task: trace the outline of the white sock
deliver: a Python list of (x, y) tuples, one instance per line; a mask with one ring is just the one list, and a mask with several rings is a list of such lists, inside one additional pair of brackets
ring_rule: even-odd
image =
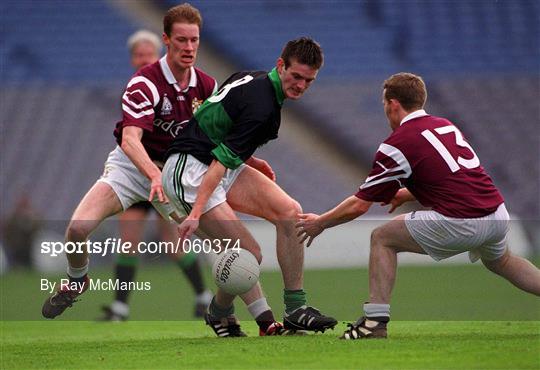
[(264, 312), (272, 309), (269, 306), (265, 297), (263, 297), (248, 305), (247, 308), (251, 315), (255, 319)]
[(110, 308), (113, 313), (117, 315), (119, 315), (125, 317), (129, 316), (129, 305), (126, 303), (119, 301), (115, 301), (111, 304)]
[(197, 304), (210, 304), (211, 301), (213, 297), (213, 293), (207, 289), (200, 294), (196, 296), (195, 300)]

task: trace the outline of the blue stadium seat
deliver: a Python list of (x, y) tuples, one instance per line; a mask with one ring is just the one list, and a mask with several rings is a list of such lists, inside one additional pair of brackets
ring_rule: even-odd
[(129, 71), (126, 67), (129, 57), (125, 45), (127, 38), (137, 27), (112, 8), (103, 0), (84, 1), (80, 0), (63, 1), (57, 0), (46, 1), (6, 1), (1, 4), (2, 30), (2, 46), (0, 50), (0, 59), (2, 63), (0, 77), (4, 83), (27, 83), (31, 81), (51, 81), (69, 83), (77, 82), (92, 83), (102, 83), (110, 81), (125, 81), (129, 76)]
[[(404, 70), (424, 75), (430, 92), (428, 111), (454, 120), (476, 147), (483, 164), (491, 172), (502, 189), (511, 210), (525, 217), (540, 217), (537, 191), (540, 179), (538, 172), (538, 127), (540, 92), (540, 2), (534, 0), (462, 1), (387, 0), (375, 1), (210, 1), (194, 0), (204, 16), (203, 39), (243, 69), (270, 69), (285, 42), (297, 36), (308, 35), (320, 41), (325, 52), (325, 65), (316, 84), (295, 107), (311, 119), (313, 129), (335, 144), (360, 166), (369, 167), (376, 147), (390, 132), (381, 107), (381, 81), (389, 75)], [(3, 1), (0, 5), (2, 25), (0, 56), (0, 77), (3, 83), (1, 112), (3, 137), (10, 137), (2, 149), (2, 177), (10, 179), (2, 189), (8, 202), (19, 189), (41, 189), (33, 194), (42, 208), (57, 196), (62, 198), (47, 210), (55, 217), (66, 217), (87, 187), (96, 179), (108, 151), (114, 144), (111, 133), (115, 120), (119, 118), (119, 93), (130, 74), (125, 39), (141, 25), (134, 24), (103, 0)], [(309, 210), (323, 210), (350, 189), (340, 181), (335, 169), (324, 169), (324, 177), (301, 169), (317, 167), (308, 154), (295, 152), (294, 145), (282, 139), (263, 150), (270, 161), (285, 177), (279, 178), (286, 190), (301, 201)], [(306, 181), (322, 192), (306, 192), (302, 186)], [(167, 7), (179, 3), (173, 0), (161, 0)], [(32, 173), (30, 184), (26, 172)]]

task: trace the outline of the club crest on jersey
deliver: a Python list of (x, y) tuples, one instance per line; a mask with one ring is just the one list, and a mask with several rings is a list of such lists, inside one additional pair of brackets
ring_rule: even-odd
[(202, 104), (203, 102), (203, 100), (199, 100), (196, 98), (195, 97), (192, 101), (192, 110), (194, 114)]
[(161, 111), (161, 115), (163, 116), (170, 115), (172, 111), (173, 107), (169, 99), (168, 100), (166, 93), (163, 97), (163, 101)]

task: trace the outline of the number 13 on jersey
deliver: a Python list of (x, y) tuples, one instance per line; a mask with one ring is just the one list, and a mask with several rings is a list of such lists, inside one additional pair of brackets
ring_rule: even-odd
[[(460, 131), (454, 126), (443, 126), (445, 127), (440, 127), (433, 130), (428, 129), (421, 132), (422, 136), (437, 150), (452, 172), (456, 172), (460, 169), (460, 165), (468, 169), (472, 169), (478, 167), (480, 163), (479, 159), (473, 149), (464, 139)], [(472, 159), (466, 159), (460, 156), (455, 157), (449, 152), (451, 148), (447, 148), (435, 134), (444, 135), (451, 133), (454, 133), (455, 137), (455, 145), (466, 148), (472, 153)]]

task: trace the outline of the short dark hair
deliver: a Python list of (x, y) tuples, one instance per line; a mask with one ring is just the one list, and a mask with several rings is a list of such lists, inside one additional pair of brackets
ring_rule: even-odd
[(184, 3), (171, 8), (166, 12), (163, 20), (164, 32), (166, 35), (170, 37), (172, 29), (174, 23), (181, 23), (196, 24), (199, 28), (200, 31), (202, 27), (202, 17), (198, 9), (194, 7), (188, 3)]
[(402, 72), (393, 75), (384, 81), (383, 88), (385, 90), (384, 95), (384, 99), (388, 101), (391, 99), (396, 99), (406, 111), (411, 111), (424, 108), (427, 98), (427, 89), (422, 77), (409, 73)]
[(324, 60), (323, 52), (321, 46), (314, 40), (308, 37), (300, 37), (300, 38), (289, 41), (282, 50), (281, 57), (284, 61), (286, 69), (289, 67), (293, 58), (299, 63), (304, 64), (316, 69), (320, 69), (323, 64)]

